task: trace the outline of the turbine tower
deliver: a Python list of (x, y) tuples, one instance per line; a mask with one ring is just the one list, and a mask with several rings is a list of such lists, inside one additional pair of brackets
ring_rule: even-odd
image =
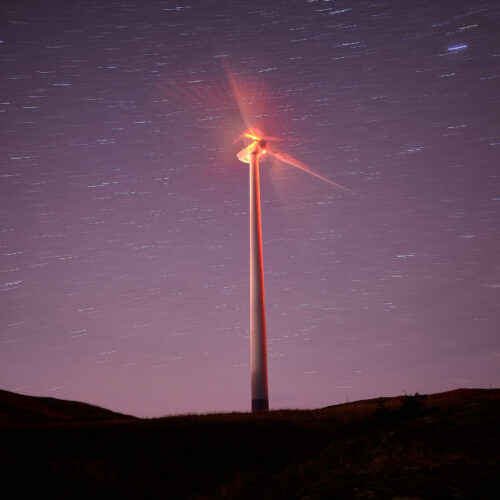
[(263, 154), (269, 153), (281, 161), (295, 167), (348, 192), (353, 191), (323, 176), (289, 155), (276, 151), (269, 151), (267, 139), (261, 136), (260, 132), (250, 130), (242, 134), (244, 138), (251, 139), (252, 142), (237, 154), (237, 158), (244, 163), (249, 164), (249, 196), (250, 236), (250, 351), (252, 411), (269, 410), (267, 364), (267, 349), (265, 309), (261, 214), (259, 168), (259, 160)]
[(256, 140), (237, 155), (239, 160), (250, 165), (249, 176), (250, 252), (250, 351), (252, 411), (269, 410), (267, 366), (267, 349), (265, 311), (263, 263), (260, 194), (259, 159), (264, 152), (267, 144), (265, 140)]

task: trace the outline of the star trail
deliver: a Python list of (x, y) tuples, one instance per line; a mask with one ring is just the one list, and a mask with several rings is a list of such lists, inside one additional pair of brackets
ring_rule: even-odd
[(500, 267), (500, 5), (491, 1), (422, 2), (299, 0), (252, 1), (125, 1), (47, 2), (3, 0), (0, 24), (1, 93), (0, 98), (0, 387), (21, 393), (84, 401), (140, 416), (249, 409), (248, 170), (236, 157), (248, 120), (278, 140), (277, 147), (327, 178), (356, 192), (355, 196), (280, 162), (267, 160), (261, 167), (264, 262), (271, 408), (314, 408), (356, 399), (499, 385)]

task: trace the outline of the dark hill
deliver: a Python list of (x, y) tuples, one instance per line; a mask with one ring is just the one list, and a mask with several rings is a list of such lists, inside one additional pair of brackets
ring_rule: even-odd
[(80, 402), (63, 400), (47, 397), (38, 397), (23, 395), (3, 390), (0, 390), (0, 425), (11, 424), (17, 425), (77, 421), (115, 420), (125, 418), (133, 418), (113, 411), (88, 404)]
[(70, 499), (88, 498), (153, 499), (160, 498), (177, 499), (384, 499), (496, 499), (500, 490), (499, 456), (500, 389), (455, 391), (425, 396), (418, 395), (358, 401), (317, 410), (187, 416), (127, 421), (16, 426), (0, 426), (0, 461), (5, 491), (14, 486), (20, 498), (36, 495), (41, 498)]

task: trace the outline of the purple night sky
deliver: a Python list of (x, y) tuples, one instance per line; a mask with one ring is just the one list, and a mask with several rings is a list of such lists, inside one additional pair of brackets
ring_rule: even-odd
[(0, 388), (27, 394), (80, 400), (140, 416), (250, 409), (248, 278), (248, 169), (235, 156), (241, 145), (232, 141), (246, 130), (228, 80), (229, 72), (245, 87), (242, 105), (265, 133), (285, 139), (277, 146), (327, 177), (356, 191), (352, 195), (284, 164), (267, 161), (261, 165), (263, 227), (268, 337), (270, 404), (272, 408), (313, 408), (362, 398), (500, 385), (500, 119), (500, 3), (491, 1), (256, 0), (103, 1), (3, 0), (1, 18), (1, 135)]

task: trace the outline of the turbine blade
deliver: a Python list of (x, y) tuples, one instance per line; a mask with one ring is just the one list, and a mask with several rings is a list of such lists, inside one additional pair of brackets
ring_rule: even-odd
[(332, 185), (348, 192), (354, 193), (354, 191), (331, 180), (325, 177), (298, 160), (287, 154), (281, 152), (273, 151), (267, 151), (281, 161), (295, 167), (328, 183)]

